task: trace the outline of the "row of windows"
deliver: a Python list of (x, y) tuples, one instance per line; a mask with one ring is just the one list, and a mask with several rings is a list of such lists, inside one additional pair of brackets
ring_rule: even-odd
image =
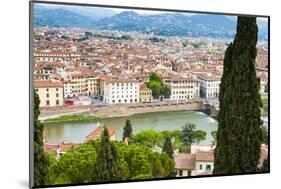
[[(123, 98), (125, 97), (125, 96), (121, 95), (120, 97)], [(128, 95), (126, 95), (126, 97), (127, 99), (128, 97)], [(119, 97), (119, 96), (118, 94), (117, 97), (118, 99)], [(130, 95), (131, 98), (133, 95)], [(137, 97), (137, 95), (134, 96)], [(114, 98), (114, 96), (111, 97)]]
[(175, 89), (178, 88), (194, 88), (194, 86), (193, 85), (189, 86), (188, 86), (182, 85), (184, 86), (173, 86), (171, 87)]
[(188, 96), (184, 95), (186, 96), (173, 96), (172, 100), (173, 99), (175, 100), (178, 99), (191, 99), (194, 97), (191, 95), (186, 95)]
[[(126, 99), (124, 100), (125, 104), (127, 102), (134, 102), (132, 101), (137, 102), (137, 99), (133, 100), (133, 99), (128, 100)], [(122, 102), (120, 98), (118, 101), (112, 100), (112, 103), (118, 103), (116, 102), (121, 103)]]
[[(49, 106), (50, 105), (50, 101), (48, 100), (46, 100), (46, 106)], [(56, 100), (56, 105), (60, 105), (60, 101), (58, 100)]]
[[(133, 83), (112, 83), (111, 86), (133, 86)], [(134, 84), (135, 86), (135, 83)]]
[[(118, 88), (120, 87), (115, 88), (115, 87), (110, 88), (113, 90), (124, 90), (124, 89), (128, 90), (128, 87), (124, 88), (125, 87)], [(133, 88), (131, 85), (130, 89), (132, 90)], [(134, 88), (137, 89), (137, 87)]]
[(193, 81), (173, 81), (170, 83), (176, 84), (180, 83), (181, 84), (185, 84), (190, 83), (188, 84), (193, 83), (195, 82)]
[[(120, 93), (118, 92), (123, 93), (137, 93), (137, 91), (115, 91), (117, 92), (116, 93)], [(113, 95), (115, 92), (113, 91), (112, 92)]]
[[(49, 92), (49, 88), (47, 88), (46, 91)], [(36, 89), (34, 90), (37, 92), (40, 90)], [(56, 87), (56, 91), (59, 91), (58, 87), (57, 89)]]
[(193, 94), (193, 91), (173, 91), (172, 95), (173, 94)]
[[(49, 98), (50, 97), (49, 93), (46, 93), (46, 97)], [(59, 97), (59, 93), (56, 93), (56, 97)]]
[(140, 95), (152, 95), (152, 92), (141, 92)]

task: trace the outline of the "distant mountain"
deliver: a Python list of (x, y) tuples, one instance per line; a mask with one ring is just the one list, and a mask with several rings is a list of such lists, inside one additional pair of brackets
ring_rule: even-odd
[(152, 15), (140, 15), (132, 11), (126, 11), (116, 15), (108, 18), (102, 19), (93, 23), (94, 27), (101, 29), (119, 30), (126, 31), (139, 31), (147, 33), (151, 33), (152, 32), (158, 35), (171, 36), (177, 35), (184, 36), (188, 35), (196, 37), (200, 36), (205, 37), (233, 37), (236, 28), (235, 22), (231, 20), (224, 16), (218, 15), (195, 15), (189, 16), (179, 13), (168, 13)]
[(101, 19), (112, 16), (116, 14), (115, 12), (107, 9), (92, 7), (71, 6), (61, 5), (45, 5), (35, 4), (34, 12), (35, 20), (34, 18), (35, 24), (35, 25), (40, 26), (66, 27), (91, 27), (93, 22), (98, 20)]
[(91, 19), (96, 21), (104, 18), (109, 17), (116, 15), (116, 12), (113, 11), (109, 9), (93, 7), (75, 6), (63, 6), (62, 9), (68, 10), (77, 14), (91, 18)]
[[(168, 36), (182, 36), (203, 37), (226, 38), (234, 38), (236, 30), (236, 25), (237, 19), (233, 17), (221, 15), (209, 14), (194, 14), (190, 15), (179, 13), (168, 13), (147, 15), (139, 14), (133, 11), (124, 11), (118, 14), (108, 9), (97, 8), (93, 7), (83, 7), (61, 6), (58, 8), (37, 5), (35, 8), (35, 26), (42, 26), (67, 27), (80, 27), (102, 29), (109, 30), (132, 31), (137, 31), (145, 33), (153, 33), (157, 35)], [(259, 39), (267, 40), (267, 21), (265, 20), (258, 19), (259, 33)]]
[(75, 13), (61, 8), (57, 9), (49, 9), (45, 7), (36, 5), (34, 11), (34, 22), (36, 26), (42, 26), (63, 27), (90, 27), (93, 21), (91, 18), (78, 14)]

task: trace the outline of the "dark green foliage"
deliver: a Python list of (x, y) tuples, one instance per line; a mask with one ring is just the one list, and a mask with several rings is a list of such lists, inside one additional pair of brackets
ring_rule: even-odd
[(45, 185), (49, 183), (48, 172), (48, 165), (49, 163), (48, 158), (44, 152), (43, 145), (43, 134), (44, 126), (38, 119), (38, 118), (40, 114), (39, 106), (40, 102), (39, 96), (37, 95), (35, 91), (34, 92), (34, 185), (36, 186), (40, 186)]
[(127, 119), (125, 125), (125, 127), (123, 129), (123, 140), (124, 142), (125, 138), (129, 138), (127, 139), (131, 138), (132, 134), (132, 126), (130, 122), (131, 121)]
[(166, 85), (163, 82), (160, 78), (156, 73), (151, 73), (149, 78), (149, 82), (147, 83), (147, 87), (151, 89), (152, 90), (152, 94), (154, 98), (158, 98), (160, 96), (164, 96), (166, 98), (170, 96), (171, 92), (170, 88)]
[(136, 134), (130, 139), (130, 143), (140, 144), (144, 145), (148, 147), (152, 147), (156, 145), (161, 146), (162, 143), (164, 139), (162, 134), (154, 130), (142, 130), (142, 131)]
[(171, 139), (170, 137), (166, 137), (165, 140), (163, 147), (163, 152), (165, 152), (172, 160), (173, 158), (173, 154), (174, 152), (172, 144)]
[(261, 172), (268, 172), (269, 170), (268, 158), (264, 160), (263, 163), (262, 167), (260, 169)]
[(101, 141), (100, 145), (97, 150), (97, 156), (96, 161), (94, 165), (93, 172), (93, 182), (110, 182), (119, 181), (124, 179), (124, 173), (122, 169), (120, 159), (119, 161), (118, 153), (114, 145), (110, 140), (108, 129), (104, 127), (102, 136), (101, 137)]
[(61, 38), (65, 40), (69, 40), (69, 37), (65, 35), (64, 34)]
[(261, 123), (260, 116), (260, 108), (261, 100), (259, 92), (260, 86), (260, 82), (256, 75), (255, 66), (255, 62), (257, 51), (256, 47), (257, 41), (257, 34), (258, 30), (255, 17), (238, 17), (237, 32), (233, 43), (229, 45), (225, 53), (224, 64), (224, 70), (221, 82), (219, 99), (220, 101), (220, 111), (218, 117), (217, 147), (215, 151), (214, 174), (227, 174), (248, 173), (257, 171), (257, 166), (259, 161), (260, 153), (261, 139), (262, 133), (260, 127)]
[(206, 135), (207, 133), (205, 131), (201, 130), (196, 130), (195, 133), (196, 136), (195, 141), (198, 145), (200, 143), (198, 142), (205, 140), (206, 139)]
[(127, 174), (129, 180), (133, 179), (134, 180), (138, 178), (144, 179), (146, 179), (142, 177), (145, 175), (149, 177), (147, 178), (155, 178), (164, 177), (168, 176), (170, 172), (174, 169), (174, 161), (165, 153), (160, 153), (154, 152), (149, 148), (142, 145), (136, 144), (125, 145), (124, 143), (116, 143), (116, 146), (118, 151), (120, 155), (120, 158), (123, 159), (126, 165), (128, 171)]
[(153, 38), (149, 38), (150, 41), (153, 42), (163, 42), (164, 44), (165, 40), (165, 39), (154, 37)]
[(182, 129), (181, 133), (180, 134), (180, 138), (181, 144), (187, 147), (188, 146), (189, 146), (194, 143), (196, 139), (196, 135), (194, 129), (195, 129), (195, 125), (190, 123), (186, 124), (185, 125)]
[(138, 175), (134, 177), (131, 178), (131, 180), (144, 180), (151, 179), (154, 177), (150, 174), (141, 174), (139, 175)]
[(96, 151), (93, 145), (91, 144), (84, 144), (79, 147), (70, 149), (67, 153), (63, 155), (60, 159), (51, 165), (50, 170), (50, 175), (51, 184), (63, 184), (67, 183), (69, 184), (86, 183), (91, 182), (93, 173), (93, 168), (92, 168), (95, 162), (96, 158)]
[(88, 38), (92, 37), (93, 35), (93, 33), (91, 32), (86, 31), (85, 33), (85, 37)]
[(213, 139), (212, 143), (215, 144), (217, 143), (217, 130), (215, 130), (211, 132), (211, 134), (213, 138)]

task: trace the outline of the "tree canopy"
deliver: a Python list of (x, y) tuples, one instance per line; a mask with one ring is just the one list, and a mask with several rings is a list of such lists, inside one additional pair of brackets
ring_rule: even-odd
[(49, 160), (45, 153), (44, 154), (43, 143), (43, 134), (44, 126), (38, 119), (40, 112), (39, 108), (40, 100), (38, 94), (37, 94), (34, 89), (34, 185), (36, 186), (40, 186), (47, 185), (49, 182), (49, 176), (48, 172)]
[(124, 176), (120, 161), (119, 156), (114, 144), (110, 141), (110, 138), (108, 130), (106, 127), (104, 127), (102, 136), (101, 137), (101, 141), (99, 147), (98, 145), (97, 153), (97, 157), (93, 167), (93, 177), (92, 177), (94, 182), (108, 182), (124, 180)]
[(258, 30), (255, 17), (238, 16), (237, 28), (237, 32), (235, 36), (234, 42), (230, 44), (226, 50), (224, 60), (224, 66), (223, 75), (221, 80), (219, 97), (220, 105), (220, 110), (218, 116), (218, 122), (217, 143), (215, 152), (214, 171), (215, 174), (232, 174), (256, 172), (260, 156), (260, 150), (262, 134), (261, 129), (260, 111), (261, 99), (259, 92), (260, 88), (260, 81), (257, 77), (256, 73), (255, 62), (257, 51), (256, 47), (257, 43), (257, 36)]
[(152, 94), (154, 98), (158, 98), (160, 96), (164, 96), (165, 98), (170, 96), (171, 92), (170, 88), (165, 84), (163, 82), (159, 76), (155, 73), (151, 73), (149, 78), (149, 82), (147, 83), (147, 87), (151, 89), (152, 90)]
[(126, 137), (127, 138), (129, 139), (132, 135), (132, 126), (130, 120), (127, 119), (125, 125), (123, 129), (123, 140), (124, 142)]

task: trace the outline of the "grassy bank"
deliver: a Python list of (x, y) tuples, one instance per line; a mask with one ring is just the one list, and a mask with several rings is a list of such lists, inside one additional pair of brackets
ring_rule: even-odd
[(64, 116), (60, 116), (56, 118), (52, 118), (44, 120), (43, 122), (46, 123), (51, 123), (68, 122), (85, 121), (86, 121), (99, 119), (98, 118), (94, 116), (90, 116), (74, 115), (62, 115)]

